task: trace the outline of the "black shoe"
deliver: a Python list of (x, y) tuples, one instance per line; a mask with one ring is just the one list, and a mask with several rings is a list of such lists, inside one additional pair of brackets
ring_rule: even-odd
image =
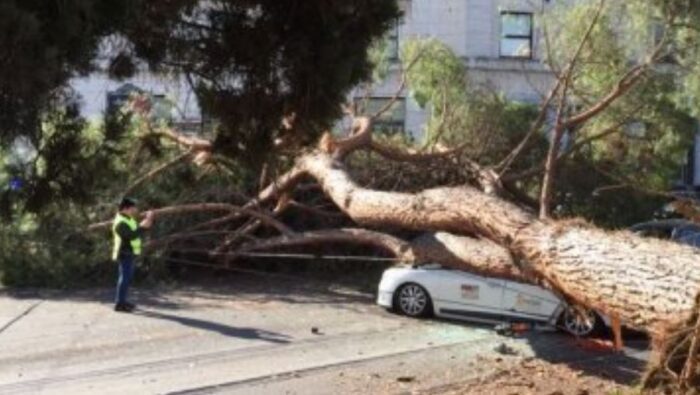
[(124, 305), (131, 311), (135, 309), (136, 309), (136, 305), (129, 302), (124, 302)]
[(130, 305), (126, 303), (117, 303), (115, 306), (114, 310), (117, 312), (131, 312), (133, 309), (133, 307), (130, 307)]

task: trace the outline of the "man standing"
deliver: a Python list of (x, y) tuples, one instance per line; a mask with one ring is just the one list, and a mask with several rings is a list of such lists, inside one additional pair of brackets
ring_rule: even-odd
[(139, 213), (135, 200), (128, 198), (123, 198), (118, 207), (118, 212), (114, 220), (112, 228), (114, 241), (112, 259), (119, 264), (119, 276), (117, 284), (115, 311), (122, 312), (131, 312), (136, 306), (127, 301), (127, 296), (128, 290), (133, 274), (135, 261), (142, 251), (143, 230), (151, 227), (153, 223), (153, 213), (149, 211), (145, 213), (145, 218), (139, 223), (136, 221)]

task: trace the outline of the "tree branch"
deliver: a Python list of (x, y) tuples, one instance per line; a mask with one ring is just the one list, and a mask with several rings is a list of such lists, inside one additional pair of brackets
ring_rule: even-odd
[(527, 278), (515, 263), (509, 251), (501, 246), (486, 239), (479, 239), (451, 234), (446, 232), (436, 232), (423, 234), (411, 242), (411, 247), (419, 260), (426, 262), (437, 262), (444, 266), (487, 276), (522, 282), (533, 282), (534, 278)]
[(665, 32), (664, 36), (656, 46), (645, 62), (633, 67), (619, 79), (614, 88), (594, 105), (583, 111), (568, 118), (565, 122), (565, 127), (571, 127), (584, 122), (595, 116), (606, 109), (618, 99), (632, 88), (657, 60), (661, 53), (667, 38)]
[[(571, 147), (558, 156), (557, 161), (561, 161), (580, 151), (585, 146), (593, 142), (619, 132), (621, 128), (635, 116), (636, 116), (643, 106), (644, 105), (640, 105), (626, 117), (620, 121), (612, 125), (607, 127), (599, 132), (575, 142)], [(504, 183), (508, 182), (512, 182), (533, 176), (543, 171), (545, 167), (545, 163), (540, 163), (525, 170), (512, 174), (506, 174), (502, 179)]]
[(159, 166), (153, 169), (136, 180), (125, 190), (124, 195), (129, 195), (147, 181), (151, 180), (161, 173), (178, 164), (184, 161), (189, 158), (192, 154), (191, 152), (187, 152), (177, 156), (171, 160), (166, 162)]
[(232, 254), (237, 254), (254, 251), (285, 247), (312, 245), (321, 245), (332, 242), (341, 243), (352, 243), (373, 246), (384, 250), (391, 253), (400, 261), (412, 263), (416, 261), (409, 244), (402, 240), (388, 234), (364, 229), (350, 228), (342, 228), (317, 231), (312, 231), (292, 234), (251, 243), (242, 246)]
[[(367, 225), (390, 226), (421, 230), (429, 229), (481, 235), (496, 241), (508, 241), (512, 235), (512, 230), (533, 220), (531, 215), (512, 204), (488, 195), (467, 186), (429, 189), (417, 194), (377, 191), (363, 188), (350, 179), (340, 163), (334, 160), (328, 154), (316, 152), (299, 157), (297, 166), (318, 180), (327, 196), (331, 198), (341, 210), (358, 223)], [(483, 216), (484, 211), (502, 213), (502, 215), (487, 218)], [(465, 220), (455, 222), (455, 214)]]
[(513, 150), (494, 168), (499, 169), (499, 178), (503, 176), (509, 169), (512, 164), (523, 151), (532, 137), (538, 132), (543, 125), (550, 105), (561, 85), (563, 79), (557, 79), (555, 86), (550, 91), (543, 103), (541, 104), (538, 116), (531, 126), (528, 132), (525, 136)]
[(465, 143), (457, 147), (448, 150), (433, 152), (416, 152), (408, 151), (402, 148), (386, 145), (372, 140), (366, 148), (378, 154), (387, 159), (400, 162), (406, 162), (417, 163), (431, 161), (438, 159), (443, 159), (452, 156), (461, 152), (466, 148), (467, 144)]
[(564, 72), (564, 79), (559, 98), (559, 103), (557, 109), (554, 132), (550, 144), (545, 165), (545, 172), (542, 183), (540, 202), (540, 218), (543, 219), (549, 218), (552, 193), (556, 172), (558, 155), (562, 138), (569, 125), (562, 121), (567, 103), (567, 93), (578, 60), (582, 50), (589, 39), (605, 5), (605, 0), (600, 1), (593, 18), (567, 66)]
[[(166, 216), (212, 211), (217, 211), (244, 214), (253, 217), (262, 222), (274, 228), (283, 234), (290, 234), (294, 232), (291, 229), (279, 221), (260, 211), (249, 208), (223, 203), (199, 203), (194, 204), (174, 206), (151, 210), (156, 218)], [(91, 224), (88, 228), (89, 231), (101, 230), (110, 227), (113, 221), (104, 221), (99, 223)]]
[(375, 247), (390, 253), (395, 256), (398, 262), (413, 264), (424, 263), (439, 263), (446, 267), (522, 282), (532, 282), (533, 280), (523, 276), (506, 249), (490, 241), (455, 235), (444, 232), (424, 234), (410, 242), (405, 241), (385, 233), (365, 229), (351, 228), (340, 228), (299, 233), (289, 236), (282, 236), (244, 245), (231, 255), (242, 254), (247, 252), (282, 248), (340, 243), (359, 244)]
[(407, 74), (413, 67), (417, 62), (423, 55), (426, 49), (424, 47), (411, 61), (403, 71), (402, 69), (400, 83), (395, 93), (386, 104), (375, 113), (370, 116), (370, 120), (375, 120), (378, 118), (391, 108), (391, 107), (398, 99), (405, 88), (407, 83)]
[(192, 136), (186, 136), (179, 133), (175, 131), (168, 127), (164, 127), (153, 131), (152, 133), (166, 138), (178, 144), (189, 148), (193, 151), (210, 151), (212, 147), (211, 141), (204, 139)]
[(340, 212), (334, 212), (315, 207), (305, 204), (299, 202), (294, 200), (290, 200), (287, 205), (290, 207), (296, 208), (300, 210), (305, 211), (317, 216), (332, 218), (347, 218), (344, 214)]

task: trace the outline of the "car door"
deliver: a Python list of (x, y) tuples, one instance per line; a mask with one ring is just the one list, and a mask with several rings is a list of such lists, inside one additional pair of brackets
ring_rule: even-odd
[(562, 302), (558, 297), (551, 292), (540, 287), (527, 284), (523, 284), (509, 281), (505, 281), (504, 285), (503, 300), (502, 304), (504, 312), (508, 315), (515, 318), (523, 318), (541, 321), (549, 321)]
[(504, 280), (488, 278), (457, 270), (440, 270), (436, 277), (435, 291), (433, 297), (440, 313), (449, 315), (487, 319), (498, 319), (502, 314), (502, 301)]

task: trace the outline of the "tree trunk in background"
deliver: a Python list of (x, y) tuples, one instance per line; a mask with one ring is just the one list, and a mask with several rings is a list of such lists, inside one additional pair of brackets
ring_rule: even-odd
[(564, 129), (560, 122), (558, 112), (557, 117), (557, 125), (553, 131), (553, 133), (545, 163), (544, 175), (542, 183), (540, 201), (540, 219), (546, 219), (550, 217), (551, 213), (551, 205), (554, 186), (554, 180), (556, 176), (557, 156), (558, 158), (562, 137), (563, 137)]

